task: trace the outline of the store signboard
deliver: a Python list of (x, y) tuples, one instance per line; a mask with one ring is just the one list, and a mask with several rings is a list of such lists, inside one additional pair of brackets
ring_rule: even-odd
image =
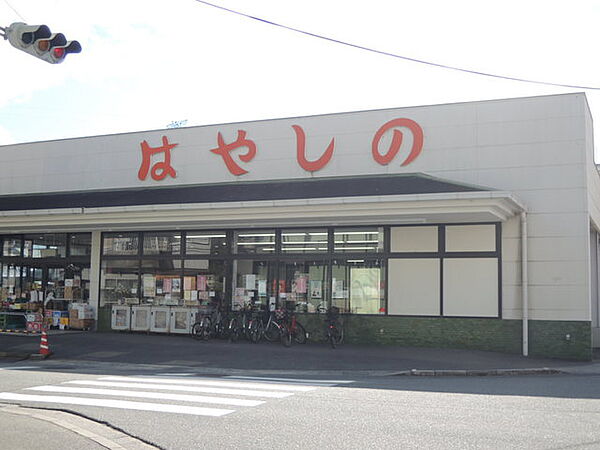
[(423, 169), (415, 167), (427, 154), (427, 134), (419, 108), (373, 111), (185, 128), (171, 129), (5, 146), (0, 153), (0, 164), (10, 175), (0, 180), (0, 192), (5, 195), (24, 193), (78, 191), (224, 183), (407, 172), (416, 172)]

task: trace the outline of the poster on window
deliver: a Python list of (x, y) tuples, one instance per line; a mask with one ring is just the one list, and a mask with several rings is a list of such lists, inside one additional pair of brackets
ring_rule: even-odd
[(197, 290), (202, 291), (206, 291), (207, 289), (207, 277), (204, 275), (198, 275), (197, 278)]
[(190, 291), (195, 289), (196, 287), (196, 282), (195, 278), (190, 276), (186, 276), (185, 278), (184, 276), (184, 291)]
[(267, 294), (267, 281), (265, 280), (258, 280), (258, 295), (261, 296), (266, 296)]
[(344, 280), (338, 280), (334, 278), (332, 281), (333, 293), (333, 297), (336, 298), (345, 298), (344, 285)]
[(171, 281), (171, 292), (174, 293), (179, 293), (181, 290), (181, 282), (180, 278), (172, 278)]
[(292, 288), (292, 292), (300, 294), (304, 294), (307, 293), (308, 276), (303, 274), (304, 275), (299, 275), (294, 281), (294, 285)]
[(234, 295), (232, 301), (232, 310), (239, 310), (243, 306), (245, 298), (245, 289), (243, 288), (235, 288)]
[(310, 283), (310, 292), (311, 298), (317, 299), (321, 299), (322, 297), (322, 281), (320, 280), (311, 280)]
[(249, 290), (253, 290), (256, 289), (256, 275), (254, 274), (249, 274), (245, 275), (245, 289)]
[(146, 297), (153, 297), (156, 295), (155, 286), (155, 277), (152, 275), (144, 275), (143, 278), (143, 295)]

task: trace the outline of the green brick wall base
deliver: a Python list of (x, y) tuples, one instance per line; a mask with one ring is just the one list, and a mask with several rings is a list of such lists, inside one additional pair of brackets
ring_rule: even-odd
[[(424, 347), (469, 349), (518, 354), (522, 354), (522, 320), (512, 320), (463, 318), (380, 316), (355, 316), (341, 316), (345, 335), (344, 342), (355, 344), (390, 345), (410, 347)], [(584, 321), (546, 321), (530, 320), (529, 325), (529, 355), (533, 357), (545, 357), (588, 361), (592, 359), (591, 336), (591, 323)], [(311, 342), (324, 342), (325, 315), (305, 314), (298, 314), (298, 319), (306, 328)], [(100, 307), (97, 331), (111, 331), (111, 307)]]
[(592, 359), (592, 331), (591, 322), (579, 321), (529, 321), (529, 354), (532, 356), (544, 356), (556, 358), (580, 360), (588, 361)]
[[(518, 354), (522, 354), (522, 320), (461, 318), (379, 316), (342, 316), (346, 343), (402, 346), (470, 349)], [(591, 342), (591, 323), (583, 321), (529, 321), (529, 356), (581, 360), (591, 360), (592, 355)], [(324, 316), (301, 315), (299, 319), (305, 326), (310, 335), (312, 341), (324, 341)]]

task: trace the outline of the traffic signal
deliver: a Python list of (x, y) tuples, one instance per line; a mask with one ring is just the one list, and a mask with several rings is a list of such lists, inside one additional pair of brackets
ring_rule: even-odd
[(67, 41), (65, 37), (62, 33), (52, 33), (47, 25), (35, 25), (31, 26), (21, 22), (17, 22), (11, 24), (8, 28), (4, 29), (4, 39), (9, 41), (12, 46), (36, 57), (52, 64), (62, 63), (68, 53), (77, 53), (81, 52), (81, 46), (78, 41)]

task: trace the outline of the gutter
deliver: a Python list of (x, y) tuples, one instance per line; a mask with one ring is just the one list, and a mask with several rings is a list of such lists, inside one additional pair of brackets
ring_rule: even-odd
[(528, 322), (529, 318), (528, 291), (528, 267), (527, 263), (528, 259), (527, 249), (528, 245), (527, 222), (527, 215), (525, 211), (520, 213), (521, 235), (521, 267), (522, 303), (522, 352), (523, 356), (528, 356), (529, 345), (528, 340)]

